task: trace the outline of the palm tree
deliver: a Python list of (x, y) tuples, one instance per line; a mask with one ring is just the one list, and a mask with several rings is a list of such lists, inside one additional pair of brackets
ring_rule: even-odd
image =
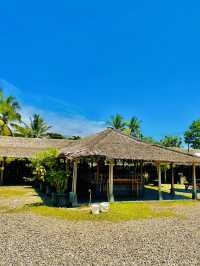
[(18, 111), (20, 108), (19, 104), (13, 96), (4, 97), (3, 91), (4, 90), (0, 89), (0, 135), (6, 135), (11, 136), (13, 135), (11, 127), (12, 127), (12, 123), (21, 121), (21, 116), (18, 112)]
[(48, 131), (51, 127), (50, 125), (49, 127), (42, 117), (38, 114), (34, 114), (32, 119), (31, 117), (30, 120), (30, 124), (32, 131), (32, 133), (33, 137), (38, 138), (40, 138), (46, 135)]
[(130, 133), (130, 135), (134, 137), (141, 138), (141, 125), (140, 127), (141, 121), (139, 121), (137, 117), (133, 117), (129, 120), (131, 121), (128, 121), (127, 125), (129, 129)]
[(30, 125), (27, 124), (23, 122), (24, 126), (15, 125), (16, 132), (15, 134), (16, 136), (31, 137), (36, 138), (40, 138), (44, 137), (48, 135), (48, 130), (52, 127), (50, 126), (49, 126), (39, 114), (34, 114), (32, 118), (30, 118)]
[(108, 124), (112, 127), (116, 129), (124, 130), (125, 126), (126, 126), (126, 122), (125, 122), (123, 117), (119, 114), (114, 115), (116, 116), (111, 116), (110, 121), (108, 121)]

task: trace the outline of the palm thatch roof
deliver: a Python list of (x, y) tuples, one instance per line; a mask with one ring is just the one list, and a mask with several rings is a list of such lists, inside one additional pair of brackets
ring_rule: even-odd
[(44, 139), (32, 138), (10, 137), (6, 137), (0, 136), (0, 157), (29, 158), (33, 158), (37, 152), (51, 148), (57, 148), (60, 152), (60, 156), (72, 159), (77, 159), (85, 157), (101, 157), (105, 159), (137, 160), (149, 162), (163, 162), (170, 163), (189, 164), (194, 163), (200, 164), (200, 157), (198, 157), (193, 154), (178, 150), (167, 148), (154, 144), (150, 144), (129, 136), (116, 129), (109, 128), (94, 135), (76, 141), (63, 139)]
[(25, 158), (33, 158), (36, 153), (50, 148), (55, 148), (60, 149), (72, 144), (74, 142), (69, 140), (63, 139), (46, 139), (32, 138), (12, 137), (0, 136), (0, 157), (4, 157)]
[(125, 134), (118, 130), (111, 128), (107, 129), (94, 135), (85, 138), (79, 141), (75, 142), (71, 145), (60, 150), (62, 156), (72, 159), (84, 157), (103, 157), (106, 159), (113, 159), (136, 160), (155, 162), (178, 163), (188, 164), (195, 163), (200, 164), (200, 158), (188, 153), (167, 148), (159, 145), (147, 143), (135, 138), (133, 138)]

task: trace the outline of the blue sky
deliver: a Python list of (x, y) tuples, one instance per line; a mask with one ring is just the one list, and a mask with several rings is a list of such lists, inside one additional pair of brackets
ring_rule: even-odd
[(68, 135), (75, 134), (86, 135), (97, 131), (105, 127), (104, 123), (112, 114), (121, 113), (126, 119), (133, 115), (142, 120), (142, 127), (144, 134), (159, 138), (167, 134), (173, 134), (182, 135), (192, 120), (200, 118), (200, 1), (143, 1), (68, 1), (64, 0), (54, 1), (44, 0), (26, 1), (9, 0), (0, 2), (0, 84), (7, 94), (12, 93), (17, 97), (23, 106), (23, 113), (26, 120), (34, 112), (40, 112), (55, 129)]

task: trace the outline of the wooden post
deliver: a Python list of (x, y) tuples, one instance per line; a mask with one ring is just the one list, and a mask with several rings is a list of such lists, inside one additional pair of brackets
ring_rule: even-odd
[(175, 165), (171, 164), (171, 175), (172, 173), (171, 178), (171, 188), (170, 193), (173, 197), (175, 195), (174, 184), (174, 166)]
[(114, 202), (113, 187), (113, 171), (114, 165), (113, 161), (109, 161), (109, 200), (110, 202)]
[(100, 165), (99, 161), (97, 161), (96, 172), (96, 182), (99, 184), (100, 170)]
[(197, 191), (196, 176), (196, 166), (194, 162), (193, 164), (193, 174), (192, 178), (193, 182), (193, 191), (192, 198), (196, 200), (197, 198)]
[(164, 199), (162, 197), (161, 184), (162, 186), (161, 172), (161, 167), (160, 163), (157, 163), (158, 178), (158, 199), (160, 200)]
[(141, 162), (141, 174), (140, 187), (140, 192), (142, 192), (141, 195), (143, 195), (144, 189), (144, 183), (143, 170), (143, 162)]
[(72, 191), (75, 195), (77, 191), (77, 181), (78, 167), (78, 162), (76, 159), (74, 162), (73, 169), (73, 174), (72, 187)]
[(0, 181), (0, 185), (3, 185), (4, 183), (4, 171), (6, 158), (4, 156), (3, 158), (1, 168)]

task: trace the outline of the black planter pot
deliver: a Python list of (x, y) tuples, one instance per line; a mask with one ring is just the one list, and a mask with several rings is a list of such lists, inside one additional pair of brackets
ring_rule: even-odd
[(69, 194), (67, 193), (52, 193), (51, 195), (52, 199), (52, 203), (54, 206), (61, 207), (68, 207), (69, 205)]
[(46, 191), (45, 192), (46, 196), (51, 196), (52, 192), (52, 188), (48, 183), (46, 186)]
[(40, 193), (45, 193), (45, 191), (46, 187), (44, 183), (40, 183), (39, 185), (39, 189)]

